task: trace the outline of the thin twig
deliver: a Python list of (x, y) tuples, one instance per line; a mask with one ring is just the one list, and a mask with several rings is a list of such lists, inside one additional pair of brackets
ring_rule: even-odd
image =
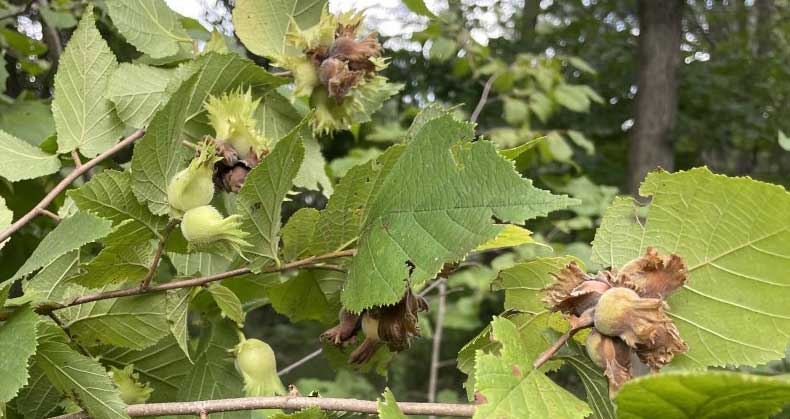
[(42, 214), (50, 218), (57, 223), (61, 222), (61, 218), (56, 214), (46, 209), (42, 209), (38, 211)]
[[(36, 311), (41, 314), (46, 314), (52, 311), (96, 301), (159, 292), (176, 289), (204, 286), (209, 283), (247, 274), (253, 273), (251, 269), (244, 267), (212, 275), (153, 285), (146, 288), (138, 286), (82, 296), (64, 304), (43, 304), (37, 307)], [(270, 273), (311, 266), (317, 262), (329, 259), (353, 256), (356, 252), (355, 248), (311, 257), (264, 269), (260, 272)]]
[(141, 282), (140, 287), (144, 289), (149, 288), (151, 280), (155, 275), (158, 266), (167, 240), (172, 231), (179, 222), (176, 220), (171, 220), (165, 228), (161, 238), (159, 241), (154, 257), (147, 273)]
[(71, 185), (72, 182), (86, 171), (95, 166), (102, 161), (111, 156), (143, 136), (145, 131), (141, 129), (135, 132), (121, 141), (117, 144), (84, 164), (80, 168), (76, 169), (69, 174), (48, 193), (35, 207), (6, 229), (0, 233), (0, 242), (3, 242), (22, 227), (27, 224), (38, 215), (41, 214), (41, 210), (46, 208), (58, 195)]
[[(234, 411), (265, 409), (302, 409), (312, 407), (317, 407), (326, 411), (341, 411), (372, 414), (378, 414), (377, 402), (365, 400), (333, 398), (279, 396), (277, 397), (255, 397), (187, 402), (136, 404), (127, 406), (126, 411), (130, 417), (165, 416), (170, 415), (195, 415)], [(398, 402), (398, 406), (405, 415), (432, 415), (441, 416), (472, 417), (476, 406), (465, 404)], [(54, 419), (89, 419), (88, 413), (78, 412), (50, 418)]]
[(71, 333), (69, 329), (59, 318), (55, 313), (51, 312), (47, 314), (57, 325), (59, 327), (63, 330), (70, 342), (76, 345), (78, 350), (84, 355), (88, 357), (92, 357), (91, 353), (89, 352), (87, 348), (82, 345), (78, 342), (76, 340)]
[[(78, 151), (76, 149), (71, 152), (71, 156), (75, 164), (75, 167), (78, 171), (82, 166), (83, 164), (79, 155)], [(91, 177), (90, 173), (87, 170), (82, 173), (83, 180), (86, 182), (89, 181)]]
[(498, 74), (493, 74), (486, 82), (477, 105), (472, 114), (470, 118), (470, 122), (476, 122), (480, 114), (485, 106), (487, 102), (490, 91), (495, 80)]
[[(442, 280), (439, 286), (439, 294), (438, 305), (436, 317), (436, 323), (433, 336), (431, 362), (430, 368), (428, 392), (428, 402), (435, 402), (438, 383), (438, 374), (440, 358), (443, 325), (446, 307), (446, 282)], [(435, 415), (431, 415), (428, 419), (435, 419)]]
[(297, 361), (289, 365), (277, 372), (278, 376), (282, 376), (299, 367), (309, 361), (318, 356), (323, 352), (323, 347), (316, 350)]

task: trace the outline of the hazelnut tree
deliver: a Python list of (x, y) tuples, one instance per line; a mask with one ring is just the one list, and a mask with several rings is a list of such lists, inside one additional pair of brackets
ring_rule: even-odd
[[(790, 383), (783, 379), (707, 369), (758, 365), (784, 357), (790, 331), (790, 194), (778, 185), (714, 174), (704, 167), (675, 173), (658, 170), (648, 175), (639, 191), (649, 204), (618, 196), (606, 210), (591, 245), (592, 261), (605, 269), (588, 269), (574, 256), (533, 257), (498, 271), (490, 290), (504, 294), (504, 309), (458, 353), (457, 366), (466, 376), (468, 403), (398, 402), (388, 388), (377, 401), (323, 397), (311, 388), (296, 388), (277, 372), (277, 347), (243, 334), (248, 312), (267, 303), (292, 320), (338, 320), (314, 341), (360, 370), (380, 369), (421, 336), (421, 316), (431, 315), (427, 299), (436, 288), (445, 299), (447, 278), (474, 255), (537, 242), (524, 224), (557, 211), (581, 212), (578, 199), (540, 189), (516, 170), (517, 162), (537, 142), (506, 148), (508, 140), (530, 132), (529, 111), (544, 119), (559, 106), (572, 110), (598, 97), (591, 91), (550, 76), (536, 57), (521, 54), (513, 65), (495, 61), (476, 74), (487, 78), (482, 98), (469, 122), (450, 109), (432, 106), (419, 113), (397, 143), (372, 160), (353, 166), (335, 183), (326, 175), (319, 138), (366, 123), (402, 87), (382, 75), (389, 59), (376, 34), (365, 31), (362, 11), (331, 15), (324, 1), (237, 0), (232, 14), (236, 35), (250, 52), (269, 60), (266, 68), (235, 52), (218, 32), (199, 42), (163, 0), (111, 0), (100, 8), (87, 5), (58, 62), (52, 107), (57, 134), (47, 145), (36, 146), (0, 130), (0, 147), (7, 152), (0, 174), (9, 182), (50, 176), (49, 190), (26, 214), (13, 213), (0, 198), (0, 247), (38, 216), (49, 216), (56, 224), (14, 274), (0, 283), (0, 417), (121, 419), (130, 417), (182, 415), (231, 417), (328, 418), (338, 415), (377, 414), (384, 419), (418, 415), (493, 418), (675, 417), (693, 411), (700, 417), (761, 417), (780, 411), (790, 394)], [(499, 76), (513, 70), (520, 74), (500, 81), (510, 127), (478, 135), (475, 122)], [(98, 13), (107, 13), (116, 29), (143, 55), (133, 63), (120, 63), (95, 23)], [(300, 189), (322, 190), (329, 198), (325, 209), (303, 208), (284, 218), (283, 205)], [(581, 398), (546, 375), (564, 365), (576, 371), (587, 393)], [(556, 143), (589, 144), (579, 132), (544, 131)], [(109, 167), (103, 163), (121, 151), (131, 153), (131, 163)], [(410, 7), (436, 20), (421, 2), (409, 1)], [(452, 40), (442, 48), (456, 50)]]

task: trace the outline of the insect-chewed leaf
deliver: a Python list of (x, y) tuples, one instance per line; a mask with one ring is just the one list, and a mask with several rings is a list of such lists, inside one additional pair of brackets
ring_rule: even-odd
[(696, 366), (755, 365), (784, 357), (787, 340), (780, 337), (790, 334), (790, 279), (786, 274), (790, 269), (790, 194), (781, 187), (743, 178), (732, 178), (714, 174), (704, 168), (677, 173), (657, 172), (649, 174), (639, 192), (652, 198), (645, 223), (641, 220), (631, 199), (618, 198), (606, 213), (593, 243), (593, 257), (602, 263), (617, 268), (643, 254), (649, 245), (663, 254), (675, 253), (681, 256), (688, 267), (688, 279), (685, 285), (668, 298), (670, 309), (666, 312), (674, 321), (690, 349), (687, 353), (676, 357), (672, 365)]
[(60, 58), (55, 79), (55, 89), (52, 107), (57, 131), (58, 152), (65, 153), (78, 149), (86, 157), (93, 157), (113, 146), (122, 136), (123, 124), (116, 114), (113, 105), (105, 96), (109, 78), (118, 65), (115, 57), (95, 26), (92, 5), (84, 11), (83, 17)]
[(462, 259), (477, 246), (495, 237), (503, 227), (493, 224), (493, 216), (506, 222), (520, 223), (576, 202), (565, 196), (556, 196), (534, 187), (530, 180), (522, 178), (514, 169), (513, 164), (499, 155), (494, 144), (486, 141), (470, 142), (474, 135), (472, 126), (445, 115), (429, 121), (420, 129), (374, 194), (366, 214), (355, 257), (349, 271), (349, 280), (343, 294), (343, 306), (355, 312), (371, 306), (397, 302), (401, 298), (407, 277), (414, 284), (419, 284), (435, 275), (445, 263)]
[(618, 418), (625, 419), (672, 418), (687, 418), (690, 412), (695, 412), (694, 417), (701, 418), (754, 418), (771, 417), (781, 411), (790, 396), (790, 381), (777, 377), (768, 377), (720, 371), (707, 371), (703, 372), (673, 372), (646, 376), (629, 381), (620, 390), (616, 398)]
[(140, 51), (147, 54), (153, 58), (163, 58), (178, 54), (180, 50), (190, 50), (192, 41), (179, 21), (179, 16), (162, 0), (114, 0), (107, 3), (110, 15), (115, 25), (128, 42), (133, 45)]
[(523, 339), (524, 334), (520, 333), (516, 325), (504, 318), (494, 318), (492, 332), (493, 338), (502, 344), (498, 356), (478, 351), (476, 357), (476, 382), (475, 387), (481, 396), (474, 418), (511, 417), (524, 419), (549, 417), (556, 418), (581, 419), (591, 413), (587, 405), (544, 375), (541, 371), (532, 369), (532, 358), (528, 356)]

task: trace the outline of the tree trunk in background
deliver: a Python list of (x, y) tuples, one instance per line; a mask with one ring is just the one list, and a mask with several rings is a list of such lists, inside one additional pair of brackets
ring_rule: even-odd
[(647, 173), (659, 166), (668, 170), (674, 170), (673, 140), (671, 136), (675, 123), (677, 108), (677, 73), (681, 58), (680, 49), (683, 0), (656, 1), (652, 0), (638, 0), (640, 33), (639, 39), (638, 91), (636, 96), (635, 123), (630, 135), (628, 187), (631, 194), (637, 195), (639, 186)]
[(774, 0), (755, 0), (754, 5), (756, 12), (756, 23), (755, 34), (757, 39), (756, 42), (756, 55), (760, 58), (764, 58), (771, 48), (772, 42), (773, 18), (775, 4)]

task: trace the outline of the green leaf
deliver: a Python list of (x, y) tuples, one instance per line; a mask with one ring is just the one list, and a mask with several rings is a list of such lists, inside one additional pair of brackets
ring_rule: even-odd
[(45, 266), (30, 280), (22, 284), (25, 296), (30, 298), (33, 303), (37, 304), (45, 302), (61, 302), (67, 294), (68, 290), (73, 286), (69, 278), (79, 273), (80, 254), (79, 250), (74, 250), (52, 260), (49, 264)]
[[(576, 372), (580, 379), (587, 395), (586, 401), (593, 412), (591, 419), (616, 419), (617, 416), (614, 404), (610, 397), (608, 380), (599, 366), (593, 363), (586, 353), (586, 349), (573, 339), (571, 338), (555, 356), (559, 359), (566, 361)], [(551, 341), (556, 341), (560, 333), (554, 332), (551, 337)]]
[(51, 174), (57, 172), (61, 166), (58, 156), (47, 153), (36, 147), (9, 134), (4, 131), (0, 130), (0, 175), (10, 181), (13, 182), (25, 179), (31, 179)]
[(83, 17), (60, 58), (55, 79), (55, 89), (52, 109), (58, 135), (57, 140), (59, 153), (67, 153), (78, 148), (85, 157), (93, 157), (110, 148), (119, 140), (123, 132), (123, 125), (115, 113), (112, 103), (105, 97), (108, 81), (118, 65), (115, 56), (94, 25), (93, 7), (89, 6), (85, 9)]
[(179, 275), (202, 275), (204, 276), (211, 275), (226, 271), (230, 265), (231, 261), (222, 255), (212, 253), (196, 252), (185, 254), (167, 252), (167, 255)]
[(328, 202), (326, 208), (320, 212), (312, 241), (312, 250), (309, 254), (321, 254), (341, 250), (347, 247), (359, 236), (364, 216), (375, 191), (379, 189), (385, 178), (406, 148), (399, 145), (391, 147), (377, 159), (362, 165), (354, 167), (342, 178), (336, 187), (336, 191)]
[(47, 50), (47, 46), (39, 40), (34, 39), (26, 35), (15, 30), (7, 29), (0, 29), (0, 37), (4, 38), (7, 45), (12, 49), (20, 53), (21, 55), (26, 56), (32, 55), (37, 56), (44, 54)]
[(552, 381), (541, 372), (531, 368), (532, 358), (526, 355), (527, 349), (522, 339), (524, 334), (520, 334), (515, 325), (504, 318), (495, 318), (493, 322), (493, 338), (502, 344), (499, 356), (478, 351), (476, 359), (476, 388), (481, 394), (484, 400), (476, 409), (474, 418), (484, 418), (501, 417), (527, 419), (534, 418), (583, 418), (592, 413), (586, 404)]
[(153, 260), (157, 245), (156, 241), (151, 240), (129, 246), (120, 246), (106, 247), (84, 267), (86, 273), (71, 279), (83, 286), (91, 288), (99, 288), (111, 284), (139, 282), (147, 275)]
[(18, 309), (4, 322), (0, 326), (0, 351), (3, 355), (0, 359), (0, 371), (4, 371), (0, 379), (0, 403), (7, 403), (16, 396), (18, 391), (28, 383), (28, 369), (29, 361), (36, 351), (37, 343), (36, 330), (41, 319), (28, 305)]
[(344, 177), (352, 167), (362, 165), (377, 158), (382, 154), (382, 150), (375, 148), (361, 149), (363, 148), (353, 148), (344, 156), (339, 158), (333, 159), (329, 165), (329, 168), (333, 176), (340, 178)]
[(267, 294), (274, 309), (279, 313), (288, 317), (293, 322), (308, 320), (315, 320), (325, 323), (331, 323), (337, 320), (337, 313), (340, 307), (337, 294), (341, 289), (345, 279), (342, 273), (332, 271), (314, 270), (303, 270), (296, 276), (279, 285), (267, 288)]
[(177, 342), (173, 338), (169, 337), (162, 340), (153, 346), (141, 351), (114, 347), (108, 347), (99, 354), (103, 363), (119, 368), (133, 363), (135, 372), (139, 374), (141, 382), (146, 382), (155, 388), (148, 403), (175, 401), (179, 389), (184, 380), (189, 373), (191, 366), (189, 359), (184, 355)]
[(238, 0), (233, 11), (233, 23), (237, 35), (244, 45), (254, 54), (271, 58), (278, 58), (285, 54), (301, 54), (302, 52), (293, 47), (286, 47), (286, 34), (296, 28), (292, 26), (294, 22), (301, 29), (306, 29), (318, 23), (322, 11), (327, 3), (323, 0)]
[(189, 306), (194, 296), (193, 290), (189, 288), (170, 290), (166, 292), (167, 314), (167, 319), (171, 333), (182, 352), (190, 362), (191, 360), (189, 342), (188, 320)]
[[(69, 329), (73, 337), (79, 341), (91, 346), (101, 343), (133, 349), (142, 350), (155, 344), (170, 332), (166, 314), (166, 296), (161, 293), (150, 294), (97, 301), (63, 309), (58, 312), (64, 325)], [(97, 291), (108, 291), (117, 287), (103, 287)]]
[(560, 84), (554, 91), (554, 99), (561, 105), (575, 112), (589, 112), (590, 100), (583, 89), (578, 86), (566, 84)]
[[(13, 220), (13, 212), (7, 207), (5, 199), (0, 195), (0, 231), (4, 230), (12, 224)], [(6, 239), (0, 243), (0, 248), (1, 250), (10, 239)]]
[(61, 401), (62, 397), (60, 393), (52, 384), (47, 377), (35, 356), (29, 370), (29, 376), (28, 385), (21, 389), (16, 399), (16, 405), (19, 412), (27, 419), (44, 419), (50, 417)]
[(532, 232), (522, 227), (506, 223), (496, 237), (478, 246), (474, 251), (482, 251), (507, 247), (512, 247), (534, 242), (531, 236)]
[(492, 216), (507, 222), (522, 224), (526, 220), (545, 215), (552, 210), (564, 208), (575, 201), (563, 196), (555, 196), (534, 187), (531, 181), (523, 178), (514, 170), (513, 165), (498, 154), (493, 143), (482, 141), (471, 143), (474, 131), (470, 125), (454, 121), (450, 116), (443, 116), (425, 124), (397, 161), (372, 200), (364, 223), (356, 254), (349, 271), (349, 279), (342, 296), (343, 306), (355, 312), (376, 305), (396, 303), (401, 298), (408, 277), (413, 285), (418, 285), (434, 276), (446, 262), (461, 260), (477, 246), (495, 237), (503, 227), (492, 223)]
[(138, 50), (154, 58), (164, 58), (178, 54), (182, 50), (190, 48), (192, 41), (179, 21), (180, 17), (162, 0), (114, 0), (107, 3), (112, 20), (118, 30), (130, 44), (134, 45)]
[(210, 53), (199, 58), (195, 63), (196, 69), (192, 75), (178, 87), (161, 111), (156, 113), (149, 126), (144, 137), (136, 143), (132, 163), (132, 190), (139, 201), (146, 203), (153, 213), (159, 215), (168, 213), (169, 207), (167, 200), (167, 184), (177, 172), (185, 167), (192, 153), (182, 145), (182, 141), (189, 130), (203, 129), (193, 133), (198, 136), (209, 133), (203, 123), (195, 120), (205, 114), (203, 104), (209, 95), (218, 94), (242, 85), (248, 86), (256, 91), (267, 90), (282, 84), (285, 80), (273, 76), (252, 62), (234, 54), (222, 54)]
[(595, 153), (595, 147), (594, 143), (585, 136), (581, 132), (573, 130), (568, 130), (566, 133), (573, 143), (585, 150), (587, 154), (591, 155)]
[(48, 234), (43, 238), (38, 246), (24, 264), (14, 275), (11, 279), (15, 280), (26, 276), (38, 269), (49, 264), (50, 262), (71, 251), (78, 249), (84, 245), (106, 236), (111, 230), (111, 222), (107, 220), (88, 213), (79, 212), (63, 220)]
[(9, 105), (4, 105), (0, 104), (0, 130), (3, 130), (15, 137), (19, 138), (34, 146), (39, 146), (42, 142), (55, 133), (55, 127), (54, 120), (51, 113), (51, 107), (49, 103), (39, 100), (20, 100), (19, 98)]
[(593, 259), (605, 266), (621, 267), (624, 263), (643, 254), (649, 245), (663, 254), (677, 253), (684, 259), (690, 276), (685, 286), (670, 296), (668, 313), (678, 327), (682, 338), (688, 343), (689, 352), (676, 357), (672, 365), (693, 367), (739, 365), (758, 365), (770, 360), (784, 358), (787, 339), (783, 337), (790, 333), (790, 278), (785, 273), (790, 270), (790, 218), (790, 194), (781, 187), (744, 178), (733, 178), (712, 174), (706, 167), (678, 173), (654, 172), (648, 175), (640, 190), (641, 195), (652, 198), (645, 222), (638, 216), (632, 200), (618, 197), (606, 213), (593, 243)]
[(785, 151), (790, 151), (790, 138), (785, 135), (783, 131), (779, 130), (778, 133), (778, 143), (782, 149), (787, 150)]
[(281, 205), (291, 187), (304, 158), (304, 149), (299, 133), (299, 126), (277, 144), (273, 151), (260, 164), (250, 171), (238, 195), (237, 210), (243, 217), (243, 229), (251, 235), (245, 239), (255, 247), (246, 252), (250, 258), (254, 258), (253, 264), (259, 266), (269, 260), (277, 261), (281, 213)]
[(242, 308), (241, 302), (234, 292), (228, 288), (217, 283), (213, 283), (209, 285), (208, 290), (219, 308), (223, 316), (235, 322), (239, 327), (243, 326), (245, 319), (245, 314)]
[(566, 57), (566, 58), (571, 65), (576, 68), (580, 70), (594, 75), (597, 73), (595, 69), (590, 66), (586, 61), (578, 57), (574, 56)]
[(529, 109), (528, 105), (525, 101), (505, 96), (503, 101), (504, 113), (504, 118), (510, 125), (519, 125), (529, 120)]
[(377, 407), (380, 419), (408, 419), (406, 415), (403, 414), (398, 406), (394, 396), (389, 388), (386, 388), (381, 398), (377, 400)]
[(438, 17), (434, 13), (429, 10), (425, 4), (424, 0), (403, 0), (404, 5), (410, 10), (416, 14), (427, 17), (431, 19), (435, 19)]
[(307, 253), (312, 244), (312, 239), (314, 235), (320, 212), (313, 208), (301, 208), (291, 216), (282, 231), (282, 240), (283, 244), (282, 253), (284, 260), (289, 261), (304, 257)]
[[(193, 401), (243, 397), (243, 385), (242, 380), (234, 367), (232, 359), (227, 356), (229, 351), (238, 343), (238, 338), (234, 327), (230, 322), (214, 322), (202, 334), (202, 338), (205, 342), (205, 350), (199, 355), (190, 373), (181, 386), (177, 400)], [(251, 419), (256, 417), (254, 411), (240, 411), (238, 412), (218, 412), (211, 415), (223, 419)]]
[(50, 7), (40, 7), (38, 10), (47, 25), (49, 25), (59, 29), (67, 29), (72, 28), (78, 24), (77, 21), (72, 13), (65, 11), (58, 11), (54, 10)]
[(106, 96), (115, 106), (115, 110), (119, 117), (126, 125), (136, 128), (142, 128), (150, 121), (154, 114), (169, 98), (169, 93), (167, 89), (173, 75), (173, 70), (169, 70), (137, 64), (121, 63), (113, 73), (110, 78)]
[(456, 54), (458, 46), (455, 40), (443, 37), (439, 37), (433, 40), (428, 54), (430, 59), (433, 60), (443, 62), (449, 60)]
[[(302, 118), (299, 111), (282, 95), (275, 90), (263, 96), (261, 105), (256, 109), (255, 116), (262, 133), (272, 144), (288, 135), (293, 129), (300, 125)], [(294, 186), (314, 190), (321, 190), (327, 197), (333, 193), (333, 186), (325, 171), (326, 161), (321, 152), (321, 146), (312, 134), (312, 130), (306, 124), (300, 132), (305, 150), (304, 162), (294, 180)]]
[(660, 418), (697, 418), (701, 419), (748, 418), (767, 418), (779, 413), (787, 403), (790, 396), (790, 382), (786, 378), (758, 376), (720, 371), (695, 372), (679, 372), (650, 375), (631, 380), (622, 387), (617, 395), (618, 417), (622, 419)]
[(514, 161), (525, 152), (533, 148), (547, 139), (545, 136), (532, 139), (516, 147), (507, 149), (503, 149), (499, 151), (500, 155), (509, 160), (513, 160)]
[(84, 211), (90, 212), (112, 221), (115, 226), (124, 220), (134, 220), (127, 228), (138, 230), (137, 240), (141, 241), (160, 236), (159, 231), (163, 229), (167, 222), (167, 218), (154, 215), (142, 204), (137, 200), (132, 192), (132, 174), (128, 171), (104, 170), (80, 188), (68, 191), (67, 195), (72, 198), (79, 208)]
[(96, 361), (74, 351), (65, 343), (54, 340), (47, 340), (40, 343), (36, 356), (37, 363), (52, 383), (59, 391), (79, 404), (91, 417), (106, 419), (128, 419), (124, 404), (121, 400), (117, 390), (113, 385), (105, 369)]

